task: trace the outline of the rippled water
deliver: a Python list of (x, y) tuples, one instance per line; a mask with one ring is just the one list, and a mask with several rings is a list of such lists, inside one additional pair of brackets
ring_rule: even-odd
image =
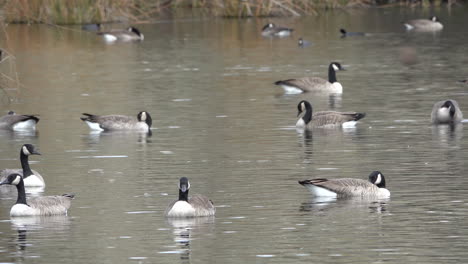
[[(467, 258), (468, 228), (466, 218), (468, 206), (465, 125), (452, 130), (445, 127), (432, 127), (429, 122), (433, 102), (448, 98), (457, 99), (462, 110), (467, 109), (467, 86), (456, 81), (466, 77), (467, 22), (466, 9), (435, 10), (446, 27), (440, 34), (405, 33), (400, 22), (410, 18), (431, 16), (430, 10), (373, 9), (327, 12), (317, 17), (232, 20), (228, 19), (182, 19), (138, 26), (145, 35), (145, 42), (107, 45), (90, 33), (38, 25), (9, 25), (2, 45), (16, 56), (17, 75), (23, 85), (19, 90), (7, 90), (12, 102), (3, 92), (0, 113), (13, 109), (19, 113), (41, 114), (37, 133), (0, 132), (0, 167), (17, 168), (19, 147), (25, 143), (36, 144), (43, 156), (32, 156), (32, 166), (46, 178), (45, 195), (73, 192), (77, 195), (67, 217), (11, 219), (7, 212), (16, 199), (14, 194), (0, 196), (0, 263), (54, 263), (65, 262), (94, 263), (268, 263), (461, 263)], [(393, 197), (379, 201), (355, 199), (326, 200), (314, 198), (296, 181), (314, 177), (341, 177), (366, 178), (372, 170), (381, 170)], [(362, 111), (368, 114), (355, 130), (319, 130), (304, 134), (295, 131), (297, 104), (302, 98), (311, 101), (316, 110)], [(177, 182), (182, 175), (191, 179), (192, 192), (208, 195), (217, 207), (216, 217), (207, 219), (167, 220), (162, 216), (167, 204), (177, 196)], [(91, 133), (79, 119), (81, 112), (135, 115), (143, 109), (153, 116), (153, 136), (130, 133)], [(272, 83), (281, 79), (309, 76), (325, 77), (329, 61), (340, 61), (348, 70), (337, 75), (344, 88), (343, 96), (316, 94), (287, 95)], [(263, 39), (258, 32), (267, 21), (295, 28), (293, 38)], [(339, 27), (371, 33), (368, 37), (340, 38)], [(416, 54), (417, 64), (403, 65), (401, 57), (407, 49)], [(304, 48), (297, 47), (298, 36), (313, 44)]]

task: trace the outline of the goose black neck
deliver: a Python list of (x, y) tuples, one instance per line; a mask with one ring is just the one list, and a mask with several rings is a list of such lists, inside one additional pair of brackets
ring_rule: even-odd
[(305, 123), (306, 124), (307, 124), (311, 121), (312, 117), (312, 111), (313, 113), (312, 106), (308, 103), (304, 106), (306, 106), (306, 110), (304, 116), (303, 115), (303, 119)]
[(29, 165), (28, 159), (28, 155), (24, 154), (22, 150), (20, 153), (20, 159), (23, 172), (23, 178), (26, 178), (32, 175), (33, 174), (31, 169)]
[(179, 201), (188, 201), (188, 192), (190, 191), (186, 190), (184, 193), (183, 191), (179, 189)]
[(332, 63), (331, 65), (330, 63), (328, 71), (329, 82), (332, 83), (337, 82), (336, 74), (335, 70)]
[(444, 107), (450, 108), (449, 109), (449, 113), (452, 118), (454, 117), (456, 111), (455, 106), (452, 102), (453, 101), (448, 100), (444, 103)]
[(16, 204), (23, 204), (27, 205), (26, 198), (25, 188), (24, 185), (24, 181), (21, 179), (19, 183), (16, 185), (17, 189), (18, 195), (17, 199)]

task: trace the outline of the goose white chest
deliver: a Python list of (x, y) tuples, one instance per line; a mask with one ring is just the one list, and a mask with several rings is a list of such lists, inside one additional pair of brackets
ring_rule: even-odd
[(169, 217), (188, 217), (195, 216), (195, 210), (192, 205), (185, 201), (177, 201), (170, 210), (167, 215)]
[(27, 187), (44, 187), (45, 185), (45, 184), (38, 176), (34, 175), (30, 175), (24, 179), (24, 186)]
[(34, 209), (27, 205), (23, 204), (16, 204), (14, 205), (13, 205), (10, 211), (10, 216), (27, 216), (38, 215), (38, 214), (37, 210)]

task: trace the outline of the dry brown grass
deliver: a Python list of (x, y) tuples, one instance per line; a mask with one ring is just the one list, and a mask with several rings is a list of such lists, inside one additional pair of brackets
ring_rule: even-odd
[[(0, 0), (0, 7), (3, 11), (5, 21), (17, 23), (35, 23), (68, 24), (99, 23), (118, 21), (125, 21), (134, 23), (151, 21), (156, 15), (168, 10), (173, 11), (183, 8), (189, 8), (201, 10), (211, 15), (227, 17), (274, 16), (295, 16), (317, 14), (320, 10), (334, 8), (361, 7), (376, 5), (377, 1), (381, 3), (411, 5), (417, 4), (424, 5), (430, 4), (441, 5), (443, 0), (361, 0)], [(458, 0), (445, 0), (453, 3)]]

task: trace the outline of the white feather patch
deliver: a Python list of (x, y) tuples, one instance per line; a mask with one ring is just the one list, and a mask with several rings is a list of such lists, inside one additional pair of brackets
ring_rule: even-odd
[(274, 35), (281, 37), (291, 36), (289, 35), (291, 35), (291, 31), (287, 30), (282, 30), (278, 32)]
[(104, 34), (103, 37), (106, 42), (113, 42), (117, 40), (117, 37), (113, 35), (109, 34)]
[(298, 94), (303, 93), (303, 90), (300, 89), (296, 87), (292, 86), (285, 85), (281, 85), (281, 86), (285, 91), (286, 94)]
[(446, 107), (442, 107), (437, 110), (437, 115), (439, 122), (449, 122), (451, 119), (450, 113), (450, 109)]
[(377, 176), (377, 178), (374, 184), (377, 185), (381, 183), (382, 179), (380, 172)]
[(45, 185), (45, 184), (40, 178), (35, 175), (30, 175), (24, 179), (24, 186), (27, 187), (44, 187)]
[(169, 217), (194, 217), (195, 215), (195, 210), (192, 205), (185, 201), (177, 201), (170, 210), (167, 215)]
[(330, 191), (324, 188), (320, 187), (310, 184), (306, 184), (305, 187), (307, 187), (311, 193), (315, 196), (324, 197), (337, 197), (337, 193)]
[(38, 215), (38, 211), (36, 210), (35, 210), (27, 205), (23, 204), (16, 204), (14, 205), (13, 205), (10, 211), (10, 216), (27, 216)]
[(342, 125), (343, 128), (355, 128), (357, 123), (357, 121), (347, 121), (349, 122), (344, 122)]
[(103, 130), (98, 123), (91, 122), (89, 121), (85, 121), (90, 128), (92, 130), (103, 131)]
[(343, 89), (342, 85), (338, 82), (335, 82), (331, 84), (331, 87), (330, 92), (335, 93), (341, 93), (339, 94), (343, 93)]
[(306, 126), (305, 122), (304, 122), (303, 118), (301, 118), (297, 121), (296, 126), (297, 127), (302, 128)]
[(404, 25), (406, 29), (406, 30), (410, 30), (414, 29), (414, 26), (413, 26), (409, 24), (405, 23)]
[(28, 130), (33, 129), (33, 131), (36, 127), (36, 121), (31, 119), (30, 120), (19, 122), (13, 125), (13, 130), (19, 131), (24, 130)]
[(28, 155), (30, 155), (31, 154), (27, 148), (28, 147), (24, 146), (22, 148), (23, 154)]
[(13, 185), (18, 185), (20, 183), (21, 177), (22, 176), (16, 176), (15, 180), (10, 184)]

